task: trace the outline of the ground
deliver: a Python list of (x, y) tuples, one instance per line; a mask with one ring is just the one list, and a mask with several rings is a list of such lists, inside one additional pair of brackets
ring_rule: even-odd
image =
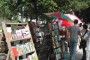
[[(82, 54), (82, 49), (79, 49), (77, 46), (76, 58), (76, 60), (81, 60), (82, 56), (83, 52)], [(69, 57), (70, 55), (68, 53), (68, 60), (70, 60)]]

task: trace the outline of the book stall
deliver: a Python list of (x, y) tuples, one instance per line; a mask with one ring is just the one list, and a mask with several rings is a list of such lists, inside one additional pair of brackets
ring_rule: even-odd
[(41, 26), (36, 26), (36, 29), (35, 27), (34, 31), (36, 38), (36, 42), (40, 42), (38, 43), (42, 44), (43, 37), (43, 33), (39, 30), (41, 30), (40, 27)]
[(38, 60), (38, 58), (34, 44), (32, 38), (28, 23), (4, 23), (3, 21), (2, 25), (3, 31), (5, 35), (7, 44), (8, 46), (9, 51), (8, 52), (7, 60), (10, 60), (8, 59), (10, 56), (11, 60)]
[(67, 36), (67, 27), (63, 26), (61, 26), (59, 22), (54, 22), (52, 25), (52, 39), (53, 43), (54, 53), (56, 56), (56, 60), (63, 59), (67, 59), (68, 47), (68, 42), (66, 34)]
[[(46, 40), (45, 35), (46, 32), (45, 33), (43, 29), (40, 25), (40, 24), (32, 22), (29, 22), (29, 26), (31, 30), (32, 28), (32, 33), (31, 31), (33, 38), (36, 50), (39, 60), (43, 60), (44, 57), (44, 60), (45, 60), (49, 59), (47, 57), (48, 53), (47, 55), (48, 52), (46, 51), (49, 50), (48, 45), (47, 47), (48, 43), (46, 43), (47, 38)], [(46, 29), (44, 30), (46, 31)], [(49, 40), (48, 39), (48, 41), (49, 41)], [(50, 42), (51, 42), (51, 41), (50, 40)]]
[(60, 42), (61, 38), (60, 40), (60, 33), (59, 35), (60, 31), (59, 33), (59, 27), (57, 23), (53, 23), (55, 24), (52, 24), (52, 36), (53, 46), (54, 54), (56, 58), (55, 60), (57, 60), (61, 59), (61, 49), (60, 44), (61, 46)]
[(42, 44), (43, 36), (44, 35), (41, 28), (39, 24), (33, 22), (29, 22), (29, 26), (31, 30), (31, 32), (35, 43), (36, 42)]

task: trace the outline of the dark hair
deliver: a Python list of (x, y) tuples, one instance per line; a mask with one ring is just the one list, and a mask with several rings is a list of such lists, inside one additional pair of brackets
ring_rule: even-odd
[(82, 24), (82, 23), (80, 23), (79, 25), (81, 28)]
[(74, 20), (74, 24), (78, 24), (78, 20)]
[(84, 24), (83, 27), (83, 29), (87, 29), (88, 27), (88, 25)]

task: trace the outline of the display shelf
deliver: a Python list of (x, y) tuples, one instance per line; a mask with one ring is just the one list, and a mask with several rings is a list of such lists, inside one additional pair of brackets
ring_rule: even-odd
[[(28, 54), (31, 55), (36, 51), (31, 51), (31, 52), (24, 54), (23, 55), (28, 55)], [(23, 56), (21, 55), (19, 55), (17, 56)]]
[(27, 25), (29, 23), (4, 23), (7, 25)]
[(19, 41), (31, 39), (30, 37), (28, 38), (16, 39), (9, 42), (12, 42)]
[(56, 60), (60, 60), (61, 59), (60, 54), (61, 56), (60, 52), (61, 53), (60, 41), (59, 28), (58, 24), (56, 23), (54, 24), (52, 24), (52, 37), (53, 45), (53, 49), (56, 59)]
[[(28, 25), (28, 23), (4, 23), (3, 21), (2, 25), (3, 31), (6, 38), (6, 40), (10, 54), (11, 59), (14, 60), (23, 60), (24, 59), (31, 60), (31, 59), (30, 57), (33, 56), (31, 57), (35, 56), (36, 60), (38, 60), (38, 58), (35, 47), (34, 46), (33, 40), (31, 34), (30, 29)], [(21, 56), (25, 56), (23, 55), (28, 55), (29, 57), (24, 57), (21, 59), (17, 57)], [(32, 60), (34, 60), (34, 59), (33, 57)]]

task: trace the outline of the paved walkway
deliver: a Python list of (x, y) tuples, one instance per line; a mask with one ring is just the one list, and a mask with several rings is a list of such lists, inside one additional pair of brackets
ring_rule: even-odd
[[(76, 60), (81, 60), (82, 56), (83, 52), (82, 54), (82, 49), (79, 49), (77, 46), (76, 58)], [(68, 60), (70, 60), (69, 56), (71, 55), (68, 55)]]
[[(82, 56), (82, 49), (79, 49), (77, 46), (76, 58), (76, 60), (81, 60)], [(45, 54), (42, 54), (42, 58), (41, 56), (39, 60), (49, 60), (47, 59)], [(70, 60), (69, 56), (70, 58), (70, 54), (68, 54), (68, 59), (65, 60)], [(50, 60), (54, 60), (56, 59), (52, 59)], [(63, 58), (62, 60), (64, 60)]]

